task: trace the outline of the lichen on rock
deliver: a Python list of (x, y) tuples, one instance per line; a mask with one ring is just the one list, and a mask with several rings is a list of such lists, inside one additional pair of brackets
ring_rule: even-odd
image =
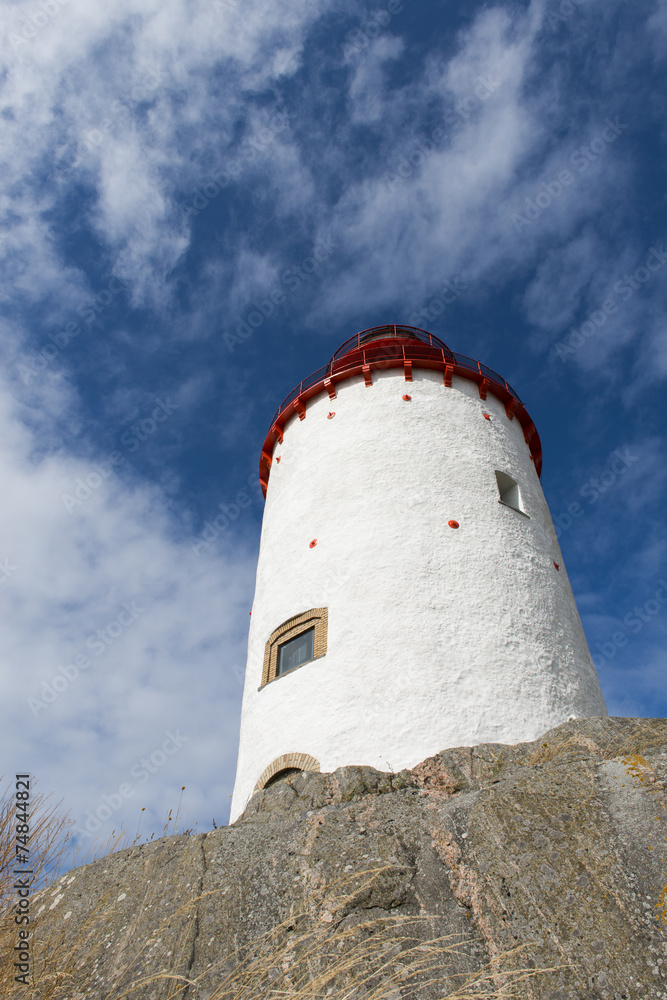
[[(535, 742), (510, 746), (492, 744), (446, 750), (409, 771), (391, 774), (364, 767), (345, 767), (331, 774), (302, 772), (257, 793), (235, 825), (195, 836), (177, 836), (124, 851), (87, 866), (44, 892), (35, 932), (36, 997), (52, 963), (61, 961), (61, 984), (51, 997), (108, 1000), (123, 994), (153, 1000), (233, 997), (221, 988), (253, 965), (259, 978), (246, 997), (295, 996), (311, 976), (314, 998), (348, 984), (363, 971), (366, 991), (348, 995), (396, 997), (498, 996), (558, 1000), (667, 1000), (667, 720), (601, 718), (570, 721)], [(414, 956), (427, 956), (431, 964), (402, 981)]]

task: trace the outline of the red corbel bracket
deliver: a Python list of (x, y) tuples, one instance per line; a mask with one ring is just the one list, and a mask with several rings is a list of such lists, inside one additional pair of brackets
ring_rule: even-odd
[(300, 420), (304, 420), (306, 416), (306, 408), (300, 398), (295, 401), (295, 408), (299, 416)]
[(270, 431), (275, 435), (278, 442), (282, 444), (284, 435), (283, 434), (283, 430), (278, 424), (274, 424)]
[(490, 383), (487, 379), (483, 379), (478, 384), (479, 395), (482, 400), (486, 400), (488, 391), (490, 387)]
[(517, 406), (517, 402), (515, 398), (511, 398), (505, 405), (505, 410), (507, 417), (511, 420), (513, 419), (515, 410)]
[(452, 385), (453, 366), (449, 365), (446, 365), (443, 374), (443, 381), (445, 387), (451, 387)]
[(412, 375), (412, 360), (404, 360), (404, 373), (406, 382), (413, 382)]
[(366, 364), (362, 366), (362, 370), (366, 387), (372, 386), (372, 382), (371, 371), (370, 366)]
[(267, 462), (268, 467), (270, 468), (273, 460), (271, 455), (270, 455), (264, 450), (263, 449), (261, 454), (263, 459)]
[(261, 477), (260, 478), (260, 486), (265, 496), (268, 488), (268, 480)]
[(326, 387), (328, 394), (330, 400), (336, 399), (336, 392), (335, 385), (331, 379), (324, 379), (324, 386)]

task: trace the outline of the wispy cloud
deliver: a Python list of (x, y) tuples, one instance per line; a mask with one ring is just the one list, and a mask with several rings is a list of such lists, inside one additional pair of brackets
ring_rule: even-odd
[[(0, 549), (0, 595), (6, 603), (2, 633), (6, 760), (37, 760), (44, 782), (62, 790), (77, 819), (117, 793), (133, 764), (162, 744), (166, 727), (178, 727), (191, 738), (145, 788), (146, 805), (159, 829), (165, 798), (184, 784), (182, 770), (198, 776), (191, 809), (223, 819), (231, 776), (259, 511), (249, 476), (271, 412), (293, 383), (327, 360), (333, 339), (382, 320), (418, 321), (468, 353), (484, 349), (512, 367), (546, 431), (548, 492), (556, 515), (572, 519), (561, 539), (591, 638), (603, 644), (631, 596), (656, 577), (667, 546), (658, 513), (664, 492), (664, 455), (651, 387), (667, 373), (666, 282), (646, 262), (665, 238), (664, 201), (654, 167), (664, 151), (663, 99), (649, 75), (663, 73), (667, 4), (588, 1), (563, 7), (538, 0), (519, 5), (346, 4), (252, 0), (125, 0), (109, 6), (81, 0), (18, 1), (0, 12), (3, 83), (0, 220), (3, 379), (0, 402), (4, 540)], [(637, 669), (654, 692), (657, 658), (648, 626), (636, 640), (644, 651)], [(621, 705), (620, 651), (603, 680)], [(616, 448), (639, 456), (607, 486)], [(50, 689), (58, 696), (35, 715), (27, 701)], [(595, 503), (581, 493), (596, 480), (603, 486)], [(127, 627), (121, 625), (134, 603), (143, 610)], [(129, 795), (114, 819), (135, 807)]]

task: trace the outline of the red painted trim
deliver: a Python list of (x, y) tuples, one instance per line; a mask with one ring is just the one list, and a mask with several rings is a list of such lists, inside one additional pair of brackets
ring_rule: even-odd
[(486, 400), (488, 392), (491, 386), (491, 384), (488, 379), (484, 378), (479, 382), (478, 388), (479, 390), (479, 395), (481, 399)]
[(372, 386), (372, 371), (399, 368), (406, 372), (406, 361), (411, 368), (442, 371), (444, 386), (451, 386), (452, 374), (477, 383), (482, 399), (488, 391), (502, 402), (510, 419), (516, 417), (522, 429), (538, 474), (541, 474), (542, 454), (539, 436), (533, 422), (515, 391), (502, 377), (477, 361), (453, 352), (435, 336), (418, 328), (392, 325), (363, 331), (348, 340), (333, 356), (329, 364), (300, 383), (279, 407), (263, 446), (260, 464), (260, 482), (265, 496), (271, 465), (264, 455), (271, 456), (276, 441), (282, 441), (284, 428), (291, 417), (298, 413), (301, 420), (306, 416), (306, 402), (326, 391), (330, 398), (335, 398), (335, 387), (338, 383), (363, 375), (366, 386)]

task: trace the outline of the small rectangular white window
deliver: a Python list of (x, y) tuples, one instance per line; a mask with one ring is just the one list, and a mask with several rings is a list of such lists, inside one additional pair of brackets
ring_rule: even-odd
[(499, 494), (499, 502), (521, 513), (525, 514), (525, 512), (520, 489), (517, 482), (508, 475), (500, 471), (495, 472)]

